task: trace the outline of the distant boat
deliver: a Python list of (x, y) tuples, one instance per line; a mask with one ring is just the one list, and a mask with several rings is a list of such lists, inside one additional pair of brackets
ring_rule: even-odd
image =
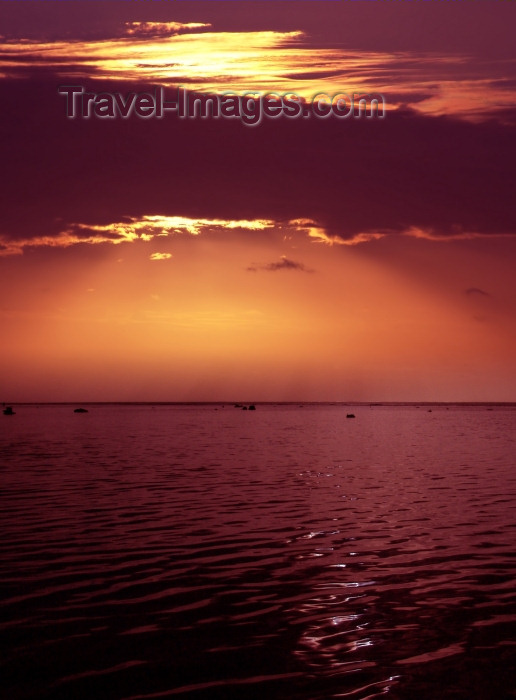
[(83, 408), (76, 408), (75, 410), (74, 408), (74, 413), (88, 413), (88, 410)]
[(346, 418), (355, 418), (355, 415), (351, 413), (348, 413), (346, 416)]
[(249, 410), (256, 410), (256, 409), (255, 405), (250, 405), (249, 408)]
[(15, 411), (14, 413), (12, 406), (8, 406), (3, 410), (3, 414), (6, 415), (15, 415)]

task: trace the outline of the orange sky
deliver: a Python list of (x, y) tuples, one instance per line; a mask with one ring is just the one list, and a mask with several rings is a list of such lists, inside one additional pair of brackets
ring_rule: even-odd
[[(302, 20), (247, 33), (219, 31), (215, 9), (202, 21), (194, 12), (188, 27), (171, 6), (166, 24), (135, 25), (130, 9), (120, 10), (119, 33), (107, 38), (41, 36), (30, 43), (14, 33), (0, 52), (2, 85), (15, 96), (2, 115), (9, 179), (0, 227), (1, 330), (0, 401), (516, 401), (516, 345), (515, 224), (509, 194), (514, 132), (514, 99), (505, 59), (490, 61), (443, 49), (423, 53), (393, 44), (391, 51), (362, 51), (311, 37)], [(173, 85), (179, 78), (193, 90), (295, 89), (306, 98), (316, 90), (375, 89), (386, 94), (390, 110), (385, 122), (295, 125), (267, 123), (251, 129), (241, 124), (156, 124), (67, 122), (57, 88), (65, 80), (124, 91), (128, 80)]]
[[(383, 240), (365, 245), (329, 247), (303, 239), (284, 241), (282, 235), (251, 233), (244, 244), (235, 232), (219, 238), (218, 233), (180, 237), (159, 246), (173, 257), (151, 262), (149, 243), (122, 244), (83, 255), (82, 246), (67, 248), (57, 256), (39, 251), (10, 259), (2, 305), (2, 325), (10, 342), (3, 347), (2, 382), (6, 396), (22, 400), (152, 400), (511, 400), (514, 393), (514, 362), (516, 347), (515, 303), (512, 262), (516, 244), (503, 240), (491, 256), (479, 242), (438, 243), (414, 240)], [(282, 268), (286, 258), (310, 266), (309, 271)], [(445, 265), (438, 247), (447, 247)], [(278, 270), (259, 269), (278, 262)], [(423, 259), (427, 278), (419, 273)]]

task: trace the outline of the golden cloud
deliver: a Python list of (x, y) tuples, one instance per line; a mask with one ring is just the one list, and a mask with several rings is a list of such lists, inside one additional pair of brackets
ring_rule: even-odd
[(190, 31), (194, 31), (200, 29), (206, 29), (212, 26), (208, 23), (191, 23), (169, 22), (126, 22), (125, 25), (126, 28), (125, 33), (127, 36), (142, 37), (148, 38), (150, 36), (156, 37), (161, 36), (171, 36)]
[(308, 100), (318, 93), (374, 93), (384, 95), (389, 110), (406, 104), (427, 115), (451, 114), (472, 120), (483, 119), (496, 114), (503, 119), (503, 112), (514, 105), (513, 66), (503, 61), (480, 65), (468, 57), (410, 52), (350, 51), (345, 49), (307, 46), (307, 34), (300, 31), (281, 32), (277, 31), (213, 32), (208, 23), (152, 22), (128, 22), (124, 27), (124, 35), (107, 40), (42, 42), (19, 39), (4, 42), (0, 55), (2, 77), (15, 76), (34, 66), (50, 67), (62, 78), (147, 81), (169, 87), (181, 85), (193, 91), (219, 93), (227, 91), (293, 92)]
[[(0, 237), (0, 256), (22, 254), (25, 249), (41, 247), (54, 247), (65, 248), (79, 244), (88, 245), (108, 244), (117, 245), (135, 242), (150, 242), (155, 239), (185, 234), (195, 236), (224, 230), (247, 231), (257, 232), (274, 229), (282, 234), (284, 240), (288, 240), (297, 235), (308, 237), (312, 242), (331, 246), (336, 245), (353, 246), (372, 242), (389, 235), (399, 235), (438, 242), (444, 242), (452, 240), (468, 240), (495, 236), (500, 237), (514, 235), (509, 233), (484, 233), (460, 230), (444, 231), (414, 227), (410, 227), (404, 230), (362, 231), (349, 236), (344, 233), (328, 232), (325, 228), (313, 220), (301, 218), (288, 221), (276, 221), (271, 219), (237, 220), (189, 218), (180, 216), (147, 215), (140, 218), (128, 217), (125, 221), (99, 225), (76, 223), (70, 225), (56, 236), (37, 236), (33, 238), (9, 239)], [(157, 252), (149, 256), (152, 261), (169, 259), (173, 254)]]
[(167, 260), (172, 258), (172, 254), (171, 253), (167, 253), (155, 252), (148, 257), (152, 261), (156, 261)]

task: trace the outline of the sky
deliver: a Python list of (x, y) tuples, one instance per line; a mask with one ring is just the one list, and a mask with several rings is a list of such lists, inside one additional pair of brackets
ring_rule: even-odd
[[(516, 212), (514, 191), (516, 155), (516, 47), (513, 40), (516, 5), (504, 2), (385, 2), (317, 0), (127, 2), (86, 0), (43, 2), (0, 2), (0, 160), (3, 172), (0, 208), (0, 338), (0, 402), (83, 401), (516, 401)], [(296, 93), (299, 104), (308, 105), (315, 94), (369, 93), (385, 97), (384, 117), (266, 117), (253, 126), (238, 118), (112, 117), (68, 118), (61, 87), (72, 85), (94, 94), (177, 94), (178, 85), (191, 94)]]

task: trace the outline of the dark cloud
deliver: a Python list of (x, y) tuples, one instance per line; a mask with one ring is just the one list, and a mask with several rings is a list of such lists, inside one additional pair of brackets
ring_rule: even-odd
[[(444, 239), (474, 232), (481, 235), (516, 233), (516, 210), (513, 205), (516, 156), (516, 128), (494, 121), (472, 124), (445, 117), (424, 117), (408, 110), (389, 114), (383, 119), (266, 119), (258, 126), (251, 127), (232, 119), (140, 119), (133, 117), (127, 120), (66, 119), (64, 98), (56, 93), (63, 80), (48, 73), (21, 80), (1, 80), (0, 157), (4, 171), (0, 211), (0, 234), (5, 240), (57, 235), (73, 222), (95, 225), (151, 214), (228, 219), (310, 220), (338, 239), (350, 240), (358, 234), (370, 232), (397, 233), (414, 227)], [(94, 81), (95, 91), (149, 92), (149, 85)]]
[(253, 264), (246, 269), (251, 272), (256, 272), (260, 270), (273, 272), (285, 270), (293, 270), (311, 273), (315, 271), (309, 268), (308, 268), (302, 263), (289, 259), (285, 256), (281, 256), (280, 260), (275, 262), (264, 264)]
[(309, 71), (297, 73), (286, 74), (284, 78), (295, 80), (305, 80), (322, 79), (334, 77), (338, 76), (342, 74), (342, 70), (321, 70), (320, 71), (316, 70)]
[(473, 287), (467, 289), (464, 293), (469, 296), (475, 296), (490, 297), (491, 295), (487, 292), (479, 288)]

